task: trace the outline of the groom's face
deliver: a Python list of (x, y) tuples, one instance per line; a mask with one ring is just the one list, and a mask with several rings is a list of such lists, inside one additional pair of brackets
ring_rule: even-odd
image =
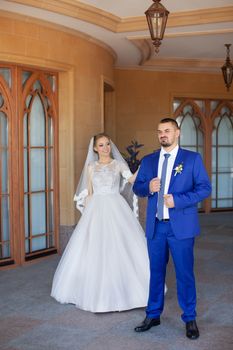
[(158, 138), (161, 146), (165, 148), (171, 148), (175, 147), (178, 143), (178, 140), (180, 133), (179, 129), (172, 123), (170, 122), (166, 123), (160, 123), (158, 126)]

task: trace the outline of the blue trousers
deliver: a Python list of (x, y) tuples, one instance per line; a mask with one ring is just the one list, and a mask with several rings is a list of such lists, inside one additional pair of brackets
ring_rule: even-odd
[(147, 241), (150, 264), (150, 284), (148, 304), (146, 309), (147, 317), (152, 318), (158, 318), (163, 311), (164, 305), (164, 292), (165, 284), (166, 268), (169, 257), (169, 249), (174, 263), (176, 277), (178, 302), (183, 312), (181, 316), (182, 320), (186, 322), (196, 319), (196, 293), (194, 271), (193, 272), (194, 262), (194, 257), (193, 253), (194, 243), (194, 238), (190, 238), (181, 240), (176, 239), (173, 233), (170, 222), (160, 222), (156, 219), (155, 232), (153, 239), (148, 239)]

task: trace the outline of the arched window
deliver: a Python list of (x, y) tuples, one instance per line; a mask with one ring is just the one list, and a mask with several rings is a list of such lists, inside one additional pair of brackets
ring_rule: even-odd
[(173, 105), (174, 115), (181, 129), (180, 145), (190, 150), (199, 152), (202, 156), (209, 174), (212, 181), (212, 200), (208, 199), (205, 202), (205, 210), (233, 209), (233, 105), (232, 101), (208, 100), (198, 100), (181, 98), (174, 100)]
[(24, 87), (23, 94), (25, 103), (24, 108), (23, 128), (24, 152), (24, 216), (25, 238), (25, 247), (26, 261), (34, 257), (36, 252), (48, 251), (55, 247), (55, 240), (54, 229), (55, 225), (54, 218), (54, 147), (54, 106), (51, 98), (55, 83), (51, 76), (32, 74), (23, 70), (23, 81)]
[(194, 103), (188, 103), (180, 107), (179, 115), (176, 118), (181, 131), (180, 141), (180, 146), (181, 146), (192, 151), (200, 152), (203, 157), (203, 133), (201, 127), (201, 117), (199, 112), (198, 114), (198, 105)]
[(222, 106), (214, 120), (214, 126), (212, 134), (212, 202), (212, 208), (226, 208), (233, 207), (233, 114), (230, 109), (230, 108), (226, 106)]
[[(201, 127), (201, 112), (199, 109), (200, 101), (186, 101), (185, 103), (181, 103), (181, 101), (176, 101), (176, 106), (178, 107), (175, 113), (176, 115), (176, 120), (180, 128), (180, 137), (179, 142), (180, 146), (189, 150), (193, 151), (198, 152), (203, 156), (203, 133)], [(203, 207), (201, 202), (198, 204), (200, 210)]]
[(57, 252), (59, 220), (58, 213), (58, 127), (57, 104), (57, 74), (33, 69), (26, 69), (11, 65), (7, 67), (0, 66), (0, 197), (1, 201), (0, 210), (0, 266), (11, 264), (19, 264), (32, 259)]
[(10, 95), (11, 79), (11, 74), (10, 69), (6, 68), (0, 68), (0, 201), (1, 199), (0, 206), (0, 265), (3, 265), (12, 263), (12, 235), (10, 221), (11, 214), (10, 210), (11, 202), (10, 170), (10, 147), (9, 138), (10, 128), (11, 112), (9, 100)]
[(11, 254), (10, 249), (10, 242), (9, 207), (9, 193), (8, 170), (8, 119), (5, 113), (1, 109), (4, 103), (4, 98), (0, 92), (0, 136), (1, 134), (0, 141), (0, 175), (1, 197), (1, 202), (0, 211), (1, 215), (0, 242), (1, 246), (0, 247), (0, 258), (9, 258)]

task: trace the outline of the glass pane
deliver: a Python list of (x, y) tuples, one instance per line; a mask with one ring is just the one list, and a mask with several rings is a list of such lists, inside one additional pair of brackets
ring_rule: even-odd
[(29, 108), (30, 103), (32, 99), (32, 96), (30, 95), (28, 95), (25, 102), (27, 108)]
[(29, 239), (26, 239), (25, 242), (25, 253), (29, 253), (30, 252)]
[(48, 200), (49, 204), (48, 202), (49, 210), (49, 232), (53, 232), (54, 230), (54, 223), (53, 208), (54, 210), (53, 205), (53, 192), (49, 192), (48, 195)]
[(0, 145), (6, 147), (7, 147), (8, 143), (8, 120), (6, 115), (2, 112), (0, 112)]
[(29, 219), (29, 197), (28, 195), (24, 195), (24, 217), (25, 233), (25, 237), (28, 237), (29, 235), (29, 224), (30, 226)]
[(219, 125), (218, 141), (219, 145), (229, 145), (233, 146), (233, 130), (232, 125), (228, 117), (223, 117)]
[(32, 252), (39, 250), (46, 249), (46, 237), (44, 236), (40, 237), (34, 238), (32, 240)]
[(25, 114), (24, 117), (23, 121), (23, 125), (24, 141), (24, 147), (27, 147), (28, 145), (28, 121), (27, 114)]
[(218, 172), (230, 172), (233, 165), (233, 142), (232, 144), (232, 148), (226, 147), (219, 147), (218, 150)]
[(204, 147), (200, 146), (199, 145), (196, 151), (200, 153), (202, 157), (203, 160), (204, 158)]
[(181, 100), (174, 100), (173, 103), (173, 111), (175, 112), (180, 105), (181, 104)]
[(53, 146), (54, 141), (53, 138), (53, 120), (49, 115), (48, 120), (48, 144), (49, 146)]
[(7, 241), (10, 240), (10, 234), (9, 217), (9, 200), (8, 196), (3, 196), (1, 200), (2, 210), (1, 217), (2, 231), (3, 229), (2, 235), (3, 241)]
[(37, 80), (34, 84), (33, 87), (34, 90), (39, 90), (41, 92), (42, 89), (40, 81)]
[(177, 122), (179, 127), (180, 127), (184, 117), (182, 116), (178, 116), (176, 119)]
[(22, 74), (22, 84), (23, 86), (30, 77), (32, 73), (28, 71), (23, 71)]
[(212, 186), (213, 186), (212, 195), (215, 200), (213, 204), (215, 208), (223, 208), (232, 207), (233, 195), (233, 133), (233, 129), (231, 121), (230, 111), (228, 107), (223, 107), (221, 110), (222, 115), (217, 117), (214, 121), (215, 129), (212, 134), (212, 141), (213, 145), (212, 150), (212, 169), (213, 173)]
[(28, 174), (28, 150), (26, 149), (24, 149), (24, 192), (28, 192), (29, 191)]
[(211, 113), (212, 112), (216, 109), (219, 104), (219, 101), (211, 101), (210, 105), (211, 109)]
[(229, 198), (233, 198), (233, 178), (229, 175), (231, 174), (218, 174), (218, 191), (217, 196), (218, 194), (218, 199), (225, 198), (225, 199)]
[(41, 193), (37, 194), (32, 194), (31, 197), (31, 211), (32, 231), (32, 235), (36, 235), (38, 234), (45, 233), (46, 231), (46, 198), (45, 193)]
[(34, 98), (32, 105), (31, 113), (30, 118), (30, 145), (33, 146), (45, 146), (45, 118), (44, 109), (41, 100), (38, 95)]
[(233, 200), (231, 199), (219, 199), (217, 203), (217, 208), (232, 208), (233, 206)]
[(223, 106), (221, 109), (221, 113), (224, 117), (224, 114), (229, 115), (230, 113), (230, 111), (228, 107), (227, 106)]
[(190, 105), (186, 105), (185, 107), (184, 105), (183, 112), (184, 117), (186, 114), (188, 114), (192, 115), (193, 113), (193, 107)]
[(49, 189), (53, 189), (53, 149), (49, 149), (48, 152), (48, 187)]
[(11, 70), (8, 68), (0, 68), (0, 75), (3, 77), (7, 84), (10, 89), (11, 87)]
[(212, 145), (215, 146), (217, 145), (217, 135), (216, 137), (217, 133), (215, 128), (212, 133)]
[(217, 204), (215, 199), (214, 201), (212, 198), (211, 204), (212, 202), (211, 207), (216, 209), (217, 208)]
[(46, 96), (44, 96), (44, 104), (47, 111), (48, 111), (48, 110), (51, 105), (51, 103), (48, 97)]
[(184, 146), (186, 145), (193, 146), (195, 145), (195, 147), (197, 142), (196, 135), (196, 128), (194, 123), (193, 120), (190, 115), (187, 114), (185, 117), (181, 126), (181, 133), (180, 140), (180, 144)]
[(4, 103), (4, 99), (1, 93), (0, 94), (0, 109), (2, 107)]
[(55, 246), (54, 235), (50, 235), (48, 236), (48, 240), (49, 248), (50, 248)]
[(30, 171), (31, 177), (30, 175), (31, 186), (30, 190), (33, 191), (45, 190), (45, 149), (31, 149), (30, 152)]
[(212, 194), (211, 192), (212, 199), (216, 199), (216, 175), (214, 174), (212, 174)]
[(216, 162), (216, 148), (214, 145), (212, 148), (212, 171), (215, 172), (216, 172), (216, 165), (217, 167)]
[(7, 242), (3, 244), (2, 249), (2, 258), (9, 258), (11, 256), (10, 251), (10, 246), (9, 242)]
[(52, 91), (54, 92), (56, 88), (56, 77), (51, 75), (48, 75), (47, 78), (51, 86)]
[(201, 145), (202, 147), (204, 142), (203, 138), (203, 134), (198, 128), (197, 134), (198, 132), (198, 144), (199, 148)]
[(1, 166), (2, 174), (1, 174), (2, 179), (2, 183), (1, 185), (3, 194), (4, 193), (8, 193), (9, 189), (8, 191), (8, 151), (3, 149), (2, 148), (1, 155)]
[(197, 104), (197, 106), (202, 110), (200, 111), (204, 111), (205, 105), (204, 100), (195, 100), (195, 104)]

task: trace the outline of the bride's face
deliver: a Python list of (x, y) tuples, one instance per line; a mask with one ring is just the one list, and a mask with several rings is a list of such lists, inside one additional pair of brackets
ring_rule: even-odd
[(111, 148), (110, 141), (107, 137), (101, 137), (96, 141), (96, 145), (95, 145), (94, 149), (98, 154), (100, 158), (103, 157), (109, 157), (111, 152)]

